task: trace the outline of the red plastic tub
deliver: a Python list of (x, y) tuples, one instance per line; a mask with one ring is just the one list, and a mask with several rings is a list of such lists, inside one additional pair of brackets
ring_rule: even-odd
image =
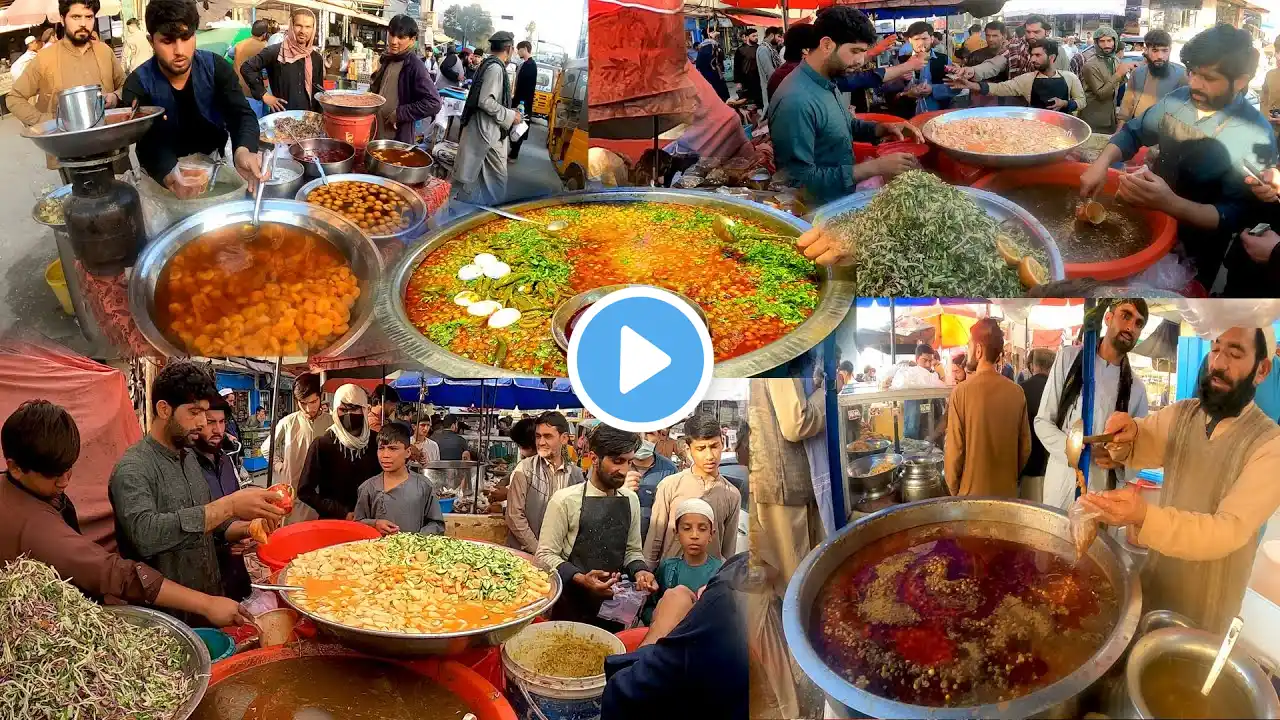
[[(1164, 213), (1150, 210), (1145, 212), (1153, 242), (1138, 253), (1112, 261), (1096, 263), (1067, 263), (1065, 267), (1066, 278), (1092, 278), (1098, 280), (1114, 280), (1136, 275), (1155, 263), (1171, 251), (1176, 241), (1176, 220)], [(1032, 185), (1054, 185), (1078, 191), (1080, 177), (1089, 166), (1083, 163), (1064, 162), (1038, 168), (1008, 169), (995, 172), (974, 183), (973, 187), (996, 192), (1010, 187)], [(1102, 192), (1113, 196), (1117, 191), (1121, 173), (1113, 169), (1108, 171), (1108, 176)]]
[(945, 152), (939, 150), (936, 154), (936, 167), (939, 175), (950, 184), (961, 186), (976, 186), (976, 182), (988, 173), (986, 168), (961, 163)]
[(935, 117), (937, 117), (953, 111), (951, 108), (946, 110), (933, 111), (915, 115), (910, 121), (914, 125), (918, 128), (922, 129), (927, 122)]
[(624, 644), (628, 652), (633, 652), (640, 647), (648, 631), (648, 627), (639, 627), (621, 631), (615, 634)]
[(854, 158), (857, 163), (861, 163), (873, 159), (877, 157), (877, 146), (871, 143), (853, 142), (853, 148)]
[(901, 141), (885, 143), (876, 147), (876, 157), (883, 157), (887, 155), (904, 153), (913, 155), (922, 161), (931, 152), (931, 147), (925, 143), (920, 143), (908, 140), (909, 141)]
[(879, 113), (860, 113), (855, 116), (859, 120), (877, 123), (889, 123), (894, 124), (906, 122), (904, 118), (892, 115)]
[(258, 546), (258, 558), (274, 572), (281, 570), (298, 555), (318, 549), (351, 541), (377, 539), (381, 534), (371, 526), (354, 521), (324, 519), (298, 523), (285, 526), (271, 535), (268, 542)]
[[(382, 660), (386, 662), (396, 662), (430, 679), (459, 698), (479, 720), (518, 720), (517, 716), (501, 692), (477, 673), (462, 664), (446, 658), (431, 658), (423, 660), (407, 661)], [(210, 690), (240, 673), (264, 664), (302, 657), (369, 657), (337, 645), (321, 645), (305, 643), (279, 646), (241, 653), (213, 664), (209, 685)]]

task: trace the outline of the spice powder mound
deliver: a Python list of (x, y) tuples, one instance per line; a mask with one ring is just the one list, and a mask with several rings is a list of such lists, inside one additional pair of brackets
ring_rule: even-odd
[(1073, 566), (1068, 558), (1010, 541), (956, 534), (943, 524), (901, 533), (869, 544), (829, 578), (819, 594), (811, 634), (820, 656), (831, 668), (861, 689), (897, 701), (916, 705), (967, 707), (1018, 698), (1063, 678), (1090, 658), (1119, 619), (1114, 591), (1095, 565)]

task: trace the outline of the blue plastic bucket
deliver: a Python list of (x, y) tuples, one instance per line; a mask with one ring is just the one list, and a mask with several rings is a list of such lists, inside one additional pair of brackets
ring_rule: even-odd
[(599, 675), (582, 678), (560, 678), (537, 673), (521, 662), (546, 649), (547, 635), (569, 632), (586, 636), (610, 646), (613, 654), (625, 654), (626, 648), (622, 641), (605, 630), (581, 623), (551, 621), (531, 624), (502, 645), (502, 656), (506, 685), (506, 696), (519, 720), (598, 720), (601, 716), (601, 702), (606, 679), (602, 669)]
[(456, 498), (443, 498), (439, 500), (442, 513), (453, 513)]
[(232, 656), (235, 652), (235, 644), (232, 638), (226, 633), (220, 630), (212, 628), (195, 628), (194, 631), (206, 645), (212, 662), (217, 662)]

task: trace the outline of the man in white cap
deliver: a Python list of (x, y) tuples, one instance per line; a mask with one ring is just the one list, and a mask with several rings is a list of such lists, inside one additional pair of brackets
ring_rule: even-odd
[(224, 387), (219, 390), (219, 394), (231, 408), (231, 412), (228, 413), (226, 419), (226, 432), (227, 446), (231, 448), (236, 447), (232, 442), (238, 444), (240, 441), (240, 431), (234, 416), (235, 408), (235, 393), (233, 389)]
[(1145, 502), (1134, 485), (1118, 490), (1087, 494), (1085, 500), (1107, 524), (1129, 526), (1127, 537), (1150, 550), (1142, 572), (1143, 596), (1148, 606), (1171, 610), (1189, 617), (1198, 627), (1214, 633), (1223, 632), (1240, 610), (1257, 551), (1262, 526), (1280, 507), (1280, 427), (1253, 403), (1256, 389), (1270, 374), (1276, 339), (1273, 327), (1231, 327), (1215, 337), (1199, 381), (1197, 397), (1177, 402), (1146, 418), (1135, 419), (1126, 413), (1112, 413), (1102, 432), (1117, 434), (1106, 448), (1109, 457), (1097, 461), (1105, 466), (1121, 463), (1136, 468), (1164, 467), (1164, 480), (1158, 507)]
[(696, 593), (706, 585), (723, 564), (723, 560), (709, 553), (708, 549), (716, 540), (716, 516), (711, 504), (700, 498), (689, 498), (679, 504), (674, 515), (681, 552), (679, 556), (665, 559), (660, 563), (657, 578), (661, 589), (665, 590), (683, 585)]
[(33, 59), (42, 46), (36, 37), (28, 35), (24, 40), (24, 45), (27, 49), (13, 64), (11, 68), (11, 77), (15, 80), (21, 76), (28, 63)]

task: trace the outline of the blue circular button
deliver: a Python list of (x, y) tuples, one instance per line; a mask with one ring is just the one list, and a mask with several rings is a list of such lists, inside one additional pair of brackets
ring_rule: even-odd
[(634, 432), (649, 432), (675, 424), (690, 413), (707, 392), (713, 377), (714, 354), (706, 325), (685, 301), (670, 292), (647, 286), (636, 286), (614, 292), (590, 306), (579, 320), (570, 338), (568, 357), (569, 379), (586, 408), (607, 425)]

